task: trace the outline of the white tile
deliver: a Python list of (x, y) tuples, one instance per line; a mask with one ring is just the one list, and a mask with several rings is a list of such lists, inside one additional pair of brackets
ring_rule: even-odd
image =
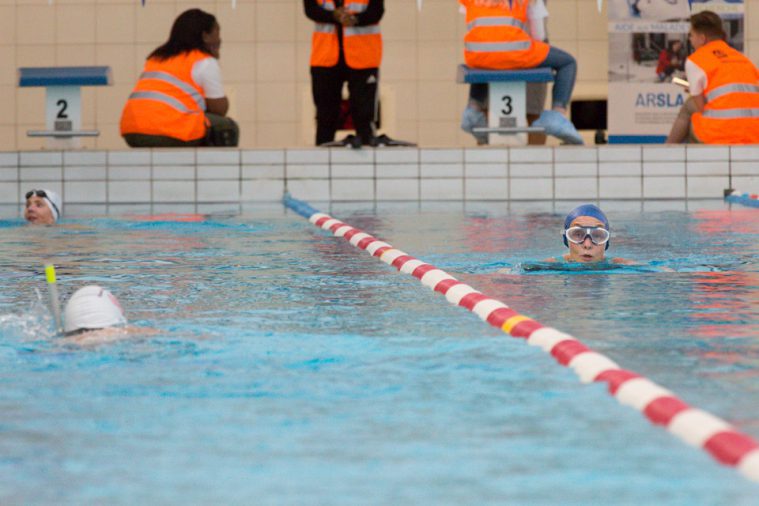
[(62, 196), (65, 205), (66, 196), (63, 193), (63, 183), (59, 178), (54, 180), (31, 181), (20, 181), (19, 186), (21, 193), (24, 194), (32, 189), (43, 189), (55, 192)]
[(152, 172), (154, 180), (194, 180), (196, 176), (195, 166), (161, 166), (154, 166)]
[(66, 180), (78, 180), (101, 181), (106, 180), (106, 169), (104, 165), (102, 166), (65, 166), (63, 170), (64, 178)]
[(577, 177), (568, 178), (558, 177), (554, 180), (555, 188), (555, 199), (596, 200), (598, 197), (598, 179), (594, 177), (587, 178)]
[(511, 163), (509, 168), (510, 172), (510, 177), (515, 178), (531, 177), (538, 178), (549, 178), (553, 177), (553, 165), (549, 163), (536, 163), (532, 164), (518, 163)]
[(685, 146), (673, 145), (675, 146), (643, 146), (643, 158), (644, 162), (654, 162), (658, 161), (669, 162), (684, 162), (686, 158), (685, 150)]
[(491, 200), (504, 201), (508, 200), (508, 179), (504, 178), (496, 178), (486, 179), (467, 179), (465, 183), (465, 196), (466, 200)]
[[(609, 213), (626, 213), (624, 214), (641, 213), (643, 201), (634, 199), (632, 200), (622, 200), (618, 199), (606, 200), (601, 199), (598, 203), (599, 207)], [(614, 233), (620, 230), (615, 229)], [(618, 247), (619, 243), (614, 242)]]
[(212, 165), (216, 166), (227, 165), (240, 165), (240, 151), (236, 149), (218, 149), (206, 148), (204, 149), (198, 149), (196, 153), (196, 163), (199, 165)]
[(190, 203), (154, 203), (152, 206), (152, 214), (156, 215), (168, 213), (175, 214), (191, 214), (197, 212), (197, 206), (195, 202)]
[(41, 181), (62, 180), (62, 167), (23, 167), (20, 171), (20, 175), (21, 181)]
[(0, 153), (0, 167), (17, 167), (19, 164), (19, 154), (15, 152), (8, 152), (6, 153)]
[(280, 164), (284, 165), (285, 161), (285, 150), (243, 150), (241, 157), (241, 163), (244, 165), (254, 165), (258, 164), (271, 165)]
[(20, 152), (20, 165), (23, 167), (44, 167), (49, 166), (62, 165), (62, 152), (47, 151), (45, 152)]
[(253, 201), (264, 202), (281, 201), (284, 190), (284, 181), (280, 179), (275, 180), (269, 179), (257, 179), (253, 180), (242, 180), (241, 197), (241, 201)]
[(641, 162), (641, 146), (635, 146), (631, 147), (625, 146), (602, 146), (598, 148), (599, 162)]
[(151, 183), (149, 180), (137, 181), (112, 181), (108, 181), (108, 203), (124, 203), (131, 202), (138, 203), (151, 201)]
[(139, 150), (122, 151), (109, 151), (107, 157), (109, 166), (119, 165), (134, 166), (144, 165), (148, 167), (151, 163), (151, 152), (148, 150)]
[(695, 162), (706, 161), (729, 161), (730, 151), (728, 146), (714, 146), (692, 145), (688, 145), (687, 148), (686, 154), (688, 162), (695, 161)]
[(238, 202), (240, 198), (240, 182), (237, 180), (205, 180), (197, 182), (197, 202)]
[(688, 177), (687, 182), (687, 195), (688, 199), (705, 198), (717, 198), (722, 199), (724, 190), (729, 187), (729, 178), (716, 176), (705, 176), (701, 177)]
[(108, 203), (108, 215), (115, 216), (142, 215), (148, 215), (152, 213), (152, 209), (150, 204), (140, 203), (132, 203), (116, 204)]
[(420, 149), (420, 161), (424, 163), (440, 163), (449, 164), (456, 163), (461, 164), (463, 161), (463, 149)]
[(644, 200), (642, 203), (644, 212), (659, 212), (682, 211), (687, 211), (686, 201), (682, 200)]
[(420, 173), (420, 168), (418, 164), (405, 164), (399, 163), (397, 164), (392, 164), (378, 165), (376, 168), (376, 176), (378, 179), (383, 178), (388, 178), (392, 179), (397, 178), (418, 178)]
[(288, 149), (286, 152), (286, 163), (289, 164), (303, 165), (312, 164), (329, 164), (329, 149)]
[(346, 178), (350, 179), (369, 178), (374, 178), (374, 164), (366, 164), (364, 165), (332, 165), (331, 170), (331, 174), (332, 178)]
[(635, 198), (640, 199), (642, 196), (642, 182), (640, 177), (601, 177), (599, 180), (599, 195), (601, 199), (628, 199)]
[(168, 148), (166, 149), (155, 149), (152, 153), (152, 166), (161, 166), (165, 165), (170, 166), (194, 166), (196, 159), (196, 149), (186, 149)]
[(729, 174), (729, 163), (727, 159), (720, 161), (708, 161), (704, 162), (688, 161), (686, 168), (688, 176), (720, 176)]
[(329, 165), (296, 165), (287, 165), (286, 170), (287, 179), (296, 178), (307, 178), (311, 179), (316, 178), (329, 178)]
[(564, 162), (577, 162), (592, 163), (594, 166), (598, 159), (598, 153), (596, 147), (588, 147), (569, 146), (565, 147), (554, 147), (554, 159), (557, 163)]
[(464, 168), (465, 176), (468, 178), (497, 178), (508, 177), (508, 165), (505, 163), (467, 163)]
[(158, 203), (189, 202), (195, 202), (195, 181), (182, 181), (178, 180), (164, 181), (157, 180), (153, 182), (153, 202)]
[(236, 215), (240, 214), (241, 208), (241, 204), (238, 202), (224, 202), (220, 203), (198, 203), (196, 207), (196, 213), (211, 215), (217, 214), (224, 215)]
[(331, 201), (374, 201), (374, 181), (370, 179), (333, 179), (331, 190)]
[[(750, 161), (759, 162), (759, 146), (731, 146), (730, 149), (731, 153), (730, 157), (732, 161)], [(0, 164), (2, 164), (1, 160)]]
[(686, 197), (685, 188), (685, 177), (645, 177), (643, 181), (643, 198), (648, 199), (681, 199)]
[(106, 181), (97, 182), (93, 181), (68, 181), (64, 183), (64, 189), (65, 201), (67, 204), (72, 203), (86, 204), (95, 203), (106, 203)]
[(242, 179), (284, 179), (285, 169), (284, 164), (258, 164), (256, 165), (244, 165), (242, 168)]
[(555, 166), (555, 178), (564, 177), (586, 177), (591, 176), (596, 177), (599, 169), (595, 163), (581, 162), (583, 163), (557, 163)]
[(553, 199), (553, 181), (548, 178), (514, 178), (512, 174), (510, 181), (510, 200), (540, 200)]
[(219, 180), (224, 179), (232, 179), (239, 180), (240, 176), (240, 169), (239, 165), (201, 165), (199, 164), (197, 168), (197, 178), (206, 180), (211, 179)]
[(79, 151), (65, 151), (63, 154), (63, 162), (65, 166), (105, 166), (107, 162), (107, 152), (103, 151), (87, 151), (83, 152)]
[(419, 179), (377, 179), (376, 184), (377, 200), (400, 201), (417, 201), (419, 198)]
[(759, 174), (754, 176), (732, 176), (732, 187), (744, 193), (759, 193)]
[(151, 177), (151, 168), (148, 166), (108, 166), (108, 176), (109, 180), (149, 180)]
[(485, 163), (489, 164), (496, 163), (501, 163), (506, 164), (509, 160), (509, 152), (507, 149), (487, 148), (468, 148), (464, 150), (464, 161), (468, 164)]
[(644, 176), (684, 176), (686, 172), (686, 166), (684, 161), (650, 161), (648, 162), (644, 162), (643, 167), (643, 172)]
[(463, 183), (462, 179), (421, 179), (421, 200), (463, 200)]
[(19, 176), (19, 172), (18, 168), (14, 167), (0, 167), (0, 181), (14, 181), (12, 182), (18, 181)]
[(18, 204), (22, 203), (23, 199), (21, 192), (19, 183), (15, 182), (3, 182), (3, 184), (0, 184), (0, 203), (7, 204)]
[(375, 163), (380, 164), (399, 164), (418, 163), (420, 158), (419, 150), (415, 148), (378, 148), (375, 153)]
[(366, 164), (374, 164), (374, 150), (370, 149), (329, 149), (330, 157), (331, 164), (351, 164), (355, 165)]
[(329, 180), (325, 179), (300, 179), (298, 180), (291, 180), (287, 182), (287, 189), (296, 199), (304, 199), (308, 201), (330, 201), (330, 193)]
[(463, 165), (460, 163), (427, 163), (423, 162), (420, 167), (421, 178), (462, 178), (464, 173)]
[(102, 216), (106, 214), (107, 209), (107, 205), (103, 203), (75, 203), (71, 204), (67, 204), (64, 213), (63, 212), (65, 218), (90, 218), (94, 216)]
[(754, 175), (759, 176), (759, 162), (748, 162), (744, 161), (738, 162), (733, 161), (731, 165), (731, 174), (734, 176), (738, 175), (745, 176), (750, 176)]
[(509, 149), (509, 159), (512, 164), (517, 163), (530, 163), (553, 162), (553, 149), (544, 147), (518, 147)]
[(620, 161), (616, 162), (601, 162), (599, 165), (599, 176), (642, 176), (642, 166), (639, 161), (629, 162), (623, 162)]
[(22, 210), (21, 206), (17, 203), (13, 203), (7, 204), (0, 203), (0, 219), (18, 219), (22, 217)]

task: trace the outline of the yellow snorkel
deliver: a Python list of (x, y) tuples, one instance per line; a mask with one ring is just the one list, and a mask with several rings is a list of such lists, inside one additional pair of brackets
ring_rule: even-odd
[(51, 307), (53, 313), (56, 333), (61, 334), (63, 329), (61, 318), (61, 311), (58, 291), (57, 289), (55, 268), (53, 264), (47, 264), (45, 267), (45, 271)]

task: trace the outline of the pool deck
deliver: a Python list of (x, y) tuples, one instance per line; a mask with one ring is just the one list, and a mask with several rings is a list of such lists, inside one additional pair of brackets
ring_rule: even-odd
[(161, 212), (208, 212), (239, 209), (243, 203), (279, 202), (285, 188), (295, 196), (315, 202), (498, 202), (565, 201), (656, 201), (722, 198), (725, 187), (754, 192), (759, 191), (759, 146), (717, 146), (610, 145), (586, 147), (529, 147), (438, 149), (433, 148), (325, 149), (168, 149), (113, 151), (58, 151), (0, 152), (0, 217), (16, 217), (23, 203), (22, 193), (32, 188), (47, 188), (62, 193), (67, 214), (98, 214), (130, 211)]

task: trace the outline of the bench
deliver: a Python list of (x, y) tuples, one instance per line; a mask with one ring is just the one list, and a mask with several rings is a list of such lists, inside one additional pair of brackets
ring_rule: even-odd
[(112, 84), (111, 69), (106, 66), (89, 66), (87, 67), (22, 67), (18, 69), (18, 87), (46, 87), (46, 130), (31, 130), (26, 133), (29, 137), (49, 137), (48, 147), (63, 149), (79, 147), (78, 137), (96, 137), (101, 133), (97, 130), (81, 130), (81, 86), (103, 86)]
[(545, 83), (553, 81), (553, 74), (550, 68), (540, 68), (513, 70), (488, 70), (471, 68), (465, 65), (459, 65), (457, 75), (457, 82), (469, 84), (478, 83), (488, 83), (489, 89), (488, 128), (474, 128), (475, 132), (485, 132), (489, 134), (489, 144), (527, 144), (527, 133), (545, 131), (539, 127), (528, 127), (526, 117), (526, 82)]

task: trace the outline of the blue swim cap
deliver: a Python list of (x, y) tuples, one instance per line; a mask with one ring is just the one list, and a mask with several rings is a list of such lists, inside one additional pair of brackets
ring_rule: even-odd
[[(595, 218), (602, 222), (605, 228), (610, 231), (610, 225), (606, 216), (602, 210), (593, 204), (586, 204), (578, 206), (574, 209), (565, 217), (564, 228), (562, 232), (563, 244), (568, 247), (568, 242), (565, 234), (564, 233), (570, 226), (573, 221), (579, 217), (586, 216)], [(609, 249), (610, 241), (607, 241), (605, 249)]]

